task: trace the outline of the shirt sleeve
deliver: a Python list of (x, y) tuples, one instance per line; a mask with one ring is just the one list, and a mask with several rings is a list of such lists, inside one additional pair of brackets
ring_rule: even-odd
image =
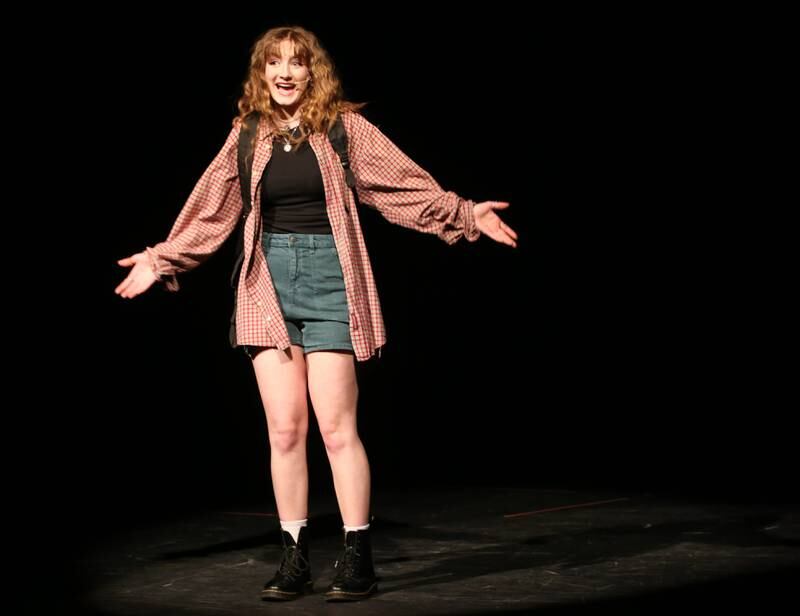
[(360, 202), (377, 210), (384, 218), (393, 223), (422, 232), (434, 234), (450, 245), (463, 237), (472, 243), (481, 236), (476, 224), (473, 211), (474, 201), (462, 198), (453, 192), (443, 190), (430, 174), (418, 165), (374, 125), (360, 114), (352, 111), (343, 113), (343, 120), (348, 137), (348, 146), (352, 168), (356, 179), (356, 192)]
[(235, 228), (243, 208), (237, 160), (240, 124), (238, 121), (231, 130), (222, 148), (197, 182), (174, 223), (166, 240), (145, 249), (150, 265), (158, 279), (165, 283), (167, 290), (177, 292), (180, 287), (175, 274), (188, 271), (198, 266), (220, 247)]

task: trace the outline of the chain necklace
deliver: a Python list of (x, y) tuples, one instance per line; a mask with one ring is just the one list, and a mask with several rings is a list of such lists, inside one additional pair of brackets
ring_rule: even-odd
[[(283, 148), (285, 152), (290, 152), (292, 149), (292, 145), (289, 140), (289, 136), (288, 138), (285, 134), (283, 137), (284, 141), (284, 144)], [(293, 138), (295, 137), (295, 132), (299, 126), (299, 124), (291, 129), (289, 135)], [(283, 130), (282, 133), (283, 135)]]

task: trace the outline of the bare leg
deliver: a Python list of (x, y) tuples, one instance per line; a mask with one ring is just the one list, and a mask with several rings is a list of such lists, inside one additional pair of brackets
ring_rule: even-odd
[(357, 433), (356, 414), (358, 393), (354, 357), (352, 353), (335, 351), (316, 351), (307, 354), (305, 358), (308, 370), (308, 389), (332, 470), (336, 494), (344, 524), (348, 526), (362, 526), (368, 523), (370, 492), (370, 471), (366, 452)]
[(300, 520), (308, 517), (308, 473), (306, 451), (308, 419), (306, 367), (302, 346), (291, 345), (291, 357), (286, 352), (273, 348), (264, 349), (253, 358), (253, 365), (266, 415), (271, 454), (270, 465), (274, 493), (280, 520)]

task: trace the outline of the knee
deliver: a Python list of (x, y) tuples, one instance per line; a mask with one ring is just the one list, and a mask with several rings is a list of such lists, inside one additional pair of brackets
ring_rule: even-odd
[(358, 441), (358, 437), (354, 430), (340, 426), (334, 426), (324, 427), (320, 426), (320, 432), (326, 449), (330, 454), (334, 454), (343, 450), (351, 446)]
[(303, 425), (298, 423), (294, 424), (286, 424), (273, 428), (270, 432), (270, 444), (272, 449), (280, 453), (288, 453), (292, 452), (305, 443), (307, 430)]

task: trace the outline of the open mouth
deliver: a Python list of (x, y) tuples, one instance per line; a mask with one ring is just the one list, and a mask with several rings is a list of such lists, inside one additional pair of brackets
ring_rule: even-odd
[(278, 91), (284, 94), (288, 94), (292, 93), (295, 89), (295, 85), (293, 84), (277, 84), (277, 87)]

